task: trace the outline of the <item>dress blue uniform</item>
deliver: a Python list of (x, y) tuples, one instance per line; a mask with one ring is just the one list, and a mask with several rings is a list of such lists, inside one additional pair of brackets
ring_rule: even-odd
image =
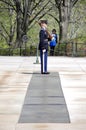
[(40, 32), (39, 33), (39, 48), (40, 52), (41, 64), (41, 74), (49, 74), (49, 72), (47, 72), (47, 63), (48, 49), (48, 35), (45, 28), (41, 28)]

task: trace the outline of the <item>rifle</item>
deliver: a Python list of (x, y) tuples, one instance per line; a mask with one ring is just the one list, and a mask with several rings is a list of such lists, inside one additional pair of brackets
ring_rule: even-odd
[(47, 34), (48, 34), (49, 40), (52, 40), (53, 37), (52, 36), (48, 30), (46, 30)]

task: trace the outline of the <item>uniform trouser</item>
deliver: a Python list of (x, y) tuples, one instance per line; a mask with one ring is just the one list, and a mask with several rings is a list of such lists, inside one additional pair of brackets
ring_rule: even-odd
[(41, 62), (41, 73), (47, 72), (47, 58), (48, 53), (47, 49), (44, 53), (43, 50), (40, 50), (40, 54)]

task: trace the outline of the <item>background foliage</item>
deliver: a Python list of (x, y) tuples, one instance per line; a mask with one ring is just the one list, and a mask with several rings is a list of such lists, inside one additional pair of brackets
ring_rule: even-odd
[[(61, 35), (60, 28), (61, 23), (63, 26), (64, 21), (60, 21), (60, 15), (59, 8), (65, 10), (66, 5), (68, 4), (67, 2), (67, 0), (34, 0), (30, 1), (26, 0), (21, 0), (21, 2), (18, 0), (0, 0), (0, 48), (4, 48), (2, 49), (8, 48), (13, 49), (14, 48), (18, 48), (22, 47), (23, 48), (27, 47), (28, 53), (30, 52), (30, 49), (28, 49), (29, 47), (34, 46), (36, 48), (39, 41), (39, 32), (40, 28), (37, 22), (38, 20), (43, 19), (47, 19), (48, 21), (48, 29), (51, 33), (51, 31), (54, 27), (57, 31), (58, 37), (60, 38), (62, 34)], [(66, 17), (69, 17), (68, 22), (68, 28), (66, 34), (67, 34), (66, 39), (66, 41), (64, 40), (61, 42), (64, 44), (65, 42), (70, 43), (70, 42), (74, 42), (81, 43), (85, 45), (86, 41), (86, 10), (86, 0), (72, 0), (72, 3), (70, 7), (72, 6), (72, 8), (67, 7), (70, 11), (70, 15)], [(28, 39), (27, 43), (22, 43), (22, 37), (23, 35), (27, 35)], [(65, 48), (64, 45), (63, 45), (62, 49)], [(68, 0), (69, 3), (71, 1), (69, 0)], [(17, 53), (17, 52), (18, 51), (14, 52)], [(28, 6), (27, 4), (28, 2)], [(9, 53), (9, 49), (8, 50)]]

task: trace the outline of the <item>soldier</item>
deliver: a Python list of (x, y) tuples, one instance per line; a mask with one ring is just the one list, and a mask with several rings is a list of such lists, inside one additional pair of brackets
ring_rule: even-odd
[(47, 21), (45, 20), (41, 20), (39, 23), (39, 24), (41, 28), (40, 32), (39, 33), (39, 48), (40, 52), (41, 64), (41, 74), (49, 74), (49, 72), (47, 72), (47, 63), (48, 49), (48, 40), (49, 32), (47, 30)]

